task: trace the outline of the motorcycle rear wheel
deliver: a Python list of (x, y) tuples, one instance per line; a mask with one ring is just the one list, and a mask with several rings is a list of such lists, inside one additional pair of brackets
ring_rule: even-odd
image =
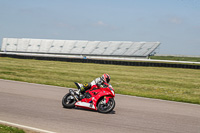
[(63, 97), (62, 102), (62, 104), (64, 108), (74, 108), (75, 106), (76, 101), (75, 98), (71, 99), (70, 96), (73, 96), (69, 93), (68, 93)]
[(99, 102), (97, 106), (99, 112), (102, 113), (109, 113), (110, 112), (114, 109), (115, 105), (115, 100), (112, 98), (110, 98), (108, 102), (109, 103), (104, 104), (103, 101), (105, 99), (101, 99)]

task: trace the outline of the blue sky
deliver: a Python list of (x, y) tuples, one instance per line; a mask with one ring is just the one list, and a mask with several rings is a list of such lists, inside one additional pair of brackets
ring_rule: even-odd
[(162, 43), (159, 49), (159, 54), (188, 55), (200, 55), (200, 0), (0, 0), (0, 43), (4, 37), (5, 38), (11, 37), (16, 38), (29, 38), (52, 39), (72, 40), (109, 41), (158, 41)]

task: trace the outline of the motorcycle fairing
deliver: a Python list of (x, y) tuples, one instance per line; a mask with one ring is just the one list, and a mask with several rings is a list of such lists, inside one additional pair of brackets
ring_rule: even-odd
[(113, 95), (108, 91), (106, 89), (102, 91), (102, 89), (94, 89), (92, 88), (97, 88), (97, 87), (95, 84), (90, 90), (86, 91), (86, 95), (87, 94), (89, 93), (91, 96), (92, 97), (87, 97), (83, 99), (82, 100), (75, 103), (75, 105), (81, 107), (88, 108), (92, 109), (97, 110), (96, 104), (97, 106), (97, 102), (101, 97), (105, 97), (106, 101), (106, 103), (110, 100), (108, 99), (113, 97), (109, 95)]
[(75, 103), (75, 105), (81, 107), (88, 108), (96, 110), (96, 109), (93, 103), (90, 103), (79, 101)]
[[(115, 102), (114, 100), (115, 94), (114, 90), (110, 84), (105, 83), (104, 82), (105, 86), (100, 86), (94, 85), (82, 95), (80, 88), (83, 86), (82, 84), (75, 82), (76, 86), (77, 86), (78, 90), (73, 91), (71, 88), (69, 91), (69, 93), (64, 96), (62, 100), (62, 104), (64, 108), (70, 108), (79, 107), (87, 109), (97, 110), (102, 113), (107, 113), (111, 111), (112, 111), (115, 106)], [(109, 102), (109, 100), (114, 101), (111, 103), (107, 104), (105, 104)], [(72, 100), (74, 102), (70, 103), (68, 102)], [(105, 108), (101, 105), (106, 105)]]
[(106, 103), (108, 103), (109, 99), (113, 97), (109, 96), (106, 96)]

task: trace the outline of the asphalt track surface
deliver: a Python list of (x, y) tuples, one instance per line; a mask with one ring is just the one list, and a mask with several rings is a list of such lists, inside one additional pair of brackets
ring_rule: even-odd
[(64, 109), (61, 103), (62, 97), (68, 92), (68, 88), (51, 86), (4, 80), (0, 80), (0, 120), (28, 126), (59, 133), (65, 133), (69, 132), (74, 133), (92, 133), (90, 132), (101, 133), (105, 132), (114, 133), (183, 133), (200, 133), (200, 105), (174, 102), (144, 98), (142, 98), (131, 96), (116, 95), (115, 99), (116, 101), (116, 106), (114, 111), (109, 114), (103, 114), (93, 111), (78, 108), (72, 109)]

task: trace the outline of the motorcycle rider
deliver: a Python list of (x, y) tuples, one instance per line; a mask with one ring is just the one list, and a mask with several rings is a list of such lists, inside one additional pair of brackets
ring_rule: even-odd
[(89, 83), (85, 83), (80, 89), (82, 94), (84, 94), (86, 90), (90, 89), (93, 85), (98, 85), (96, 86), (102, 87), (104, 83), (109, 83), (110, 82), (110, 78), (109, 74), (105, 73), (102, 75), (102, 76), (95, 79), (91, 82)]

